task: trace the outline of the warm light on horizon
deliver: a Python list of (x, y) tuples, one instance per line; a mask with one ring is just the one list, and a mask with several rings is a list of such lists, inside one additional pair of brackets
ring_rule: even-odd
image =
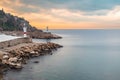
[[(41, 1), (46, 4), (40, 5), (42, 3), (38, 1), (36, 2), (35, 0), (34, 2), (32, 1), (26, 2), (28, 1), (18, 0), (13, 1), (11, 0), (3, 0), (1, 1), (0, 2), (0, 7), (1, 9), (4, 8), (4, 11), (20, 17), (23, 17), (30, 22), (31, 25), (36, 27), (40, 29), (45, 29), (46, 26), (48, 26), (52, 29), (120, 29), (120, 5), (116, 5), (112, 6), (109, 8), (103, 8), (103, 7), (99, 9), (99, 6), (97, 9), (91, 10), (95, 7), (91, 6), (87, 8), (91, 8), (89, 10), (85, 9), (84, 6), (80, 7), (79, 6), (81, 5), (75, 5), (73, 6), (69, 5), (69, 2), (66, 6), (62, 7), (63, 6), (59, 7), (53, 2), (47, 1)], [(78, 3), (82, 5), (82, 1), (76, 0), (74, 2), (74, 3)], [(46, 3), (51, 3), (55, 4), (52, 8), (52, 6), (45, 6), (48, 4)], [(70, 6), (73, 8), (68, 8), (67, 6)], [(91, 4), (98, 4), (96, 3), (88, 3)], [(65, 2), (67, 3), (67, 1), (63, 1)], [(105, 5), (107, 5), (106, 4), (102, 4)], [(106, 3), (109, 4), (108, 2)], [(78, 7), (80, 8), (75, 8)], [(83, 7), (83, 9), (81, 8)]]

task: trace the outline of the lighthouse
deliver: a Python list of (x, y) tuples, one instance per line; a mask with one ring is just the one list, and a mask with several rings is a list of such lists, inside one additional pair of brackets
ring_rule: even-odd
[(24, 26), (23, 27), (24, 37), (27, 37), (27, 28), (25, 23), (23, 24)]

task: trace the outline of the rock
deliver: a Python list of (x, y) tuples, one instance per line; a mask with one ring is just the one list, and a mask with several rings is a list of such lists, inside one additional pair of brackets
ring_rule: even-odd
[(8, 64), (8, 60), (4, 59), (2, 60), (2, 64)]
[(17, 63), (15, 66), (16, 69), (21, 69), (22, 68), (22, 64), (21, 63)]
[(35, 61), (32, 63), (39, 63), (39, 61)]
[(12, 57), (14, 58), (9, 58), (8, 62), (10, 63), (13, 62), (17, 62), (18, 58), (16, 57)]
[(27, 64), (27, 60), (23, 59), (22, 62), (23, 64)]
[(4, 56), (3, 54), (3, 59), (9, 59), (9, 56), (5, 54)]
[(35, 54), (35, 51), (33, 51), (29, 53), (34, 54)]
[[(2, 61), (1, 59), (2, 65), (8, 65), (10, 68), (15, 69), (21, 69), (22, 68), (22, 64), (26, 64), (28, 60), (29, 59), (33, 57), (37, 57), (41, 55), (45, 55), (48, 54), (52, 55), (53, 54), (52, 51), (57, 49), (58, 48), (62, 47), (62, 46), (57, 44), (48, 42), (47, 44), (45, 43), (40, 44), (42, 43), (38, 44), (40, 43), (32, 43), (29, 45), (23, 45), (25, 46), (10, 49), (7, 51), (5, 51), (9, 53), (9, 55), (7, 54), (2, 55), (4, 56), (0, 55), (2, 56)], [(39, 61), (35, 61), (32, 63), (39, 63)]]
[(14, 69), (22, 69), (23, 68), (21, 64), (13, 64), (9, 66), (11, 67), (9, 68)]

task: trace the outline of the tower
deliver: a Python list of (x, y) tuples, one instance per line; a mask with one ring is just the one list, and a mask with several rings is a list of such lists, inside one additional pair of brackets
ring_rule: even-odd
[(27, 28), (25, 23), (23, 24), (24, 26), (23, 27), (24, 37), (27, 37)]

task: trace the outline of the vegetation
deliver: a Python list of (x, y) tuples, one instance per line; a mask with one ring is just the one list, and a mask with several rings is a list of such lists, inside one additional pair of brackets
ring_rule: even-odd
[[(7, 31), (22, 31), (22, 29), (24, 25), (23, 26), (24, 22), (26, 25), (25, 26), (27, 27), (28, 31), (35, 31), (39, 29), (36, 28), (30, 25), (28, 21), (23, 18), (17, 17), (19, 16), (14, 16), (9, 13), (5, 13), (4, 10), (0, 10), (0, 30)], [(40, 31), (41, 31), (43, 30), (38, 30)]]

